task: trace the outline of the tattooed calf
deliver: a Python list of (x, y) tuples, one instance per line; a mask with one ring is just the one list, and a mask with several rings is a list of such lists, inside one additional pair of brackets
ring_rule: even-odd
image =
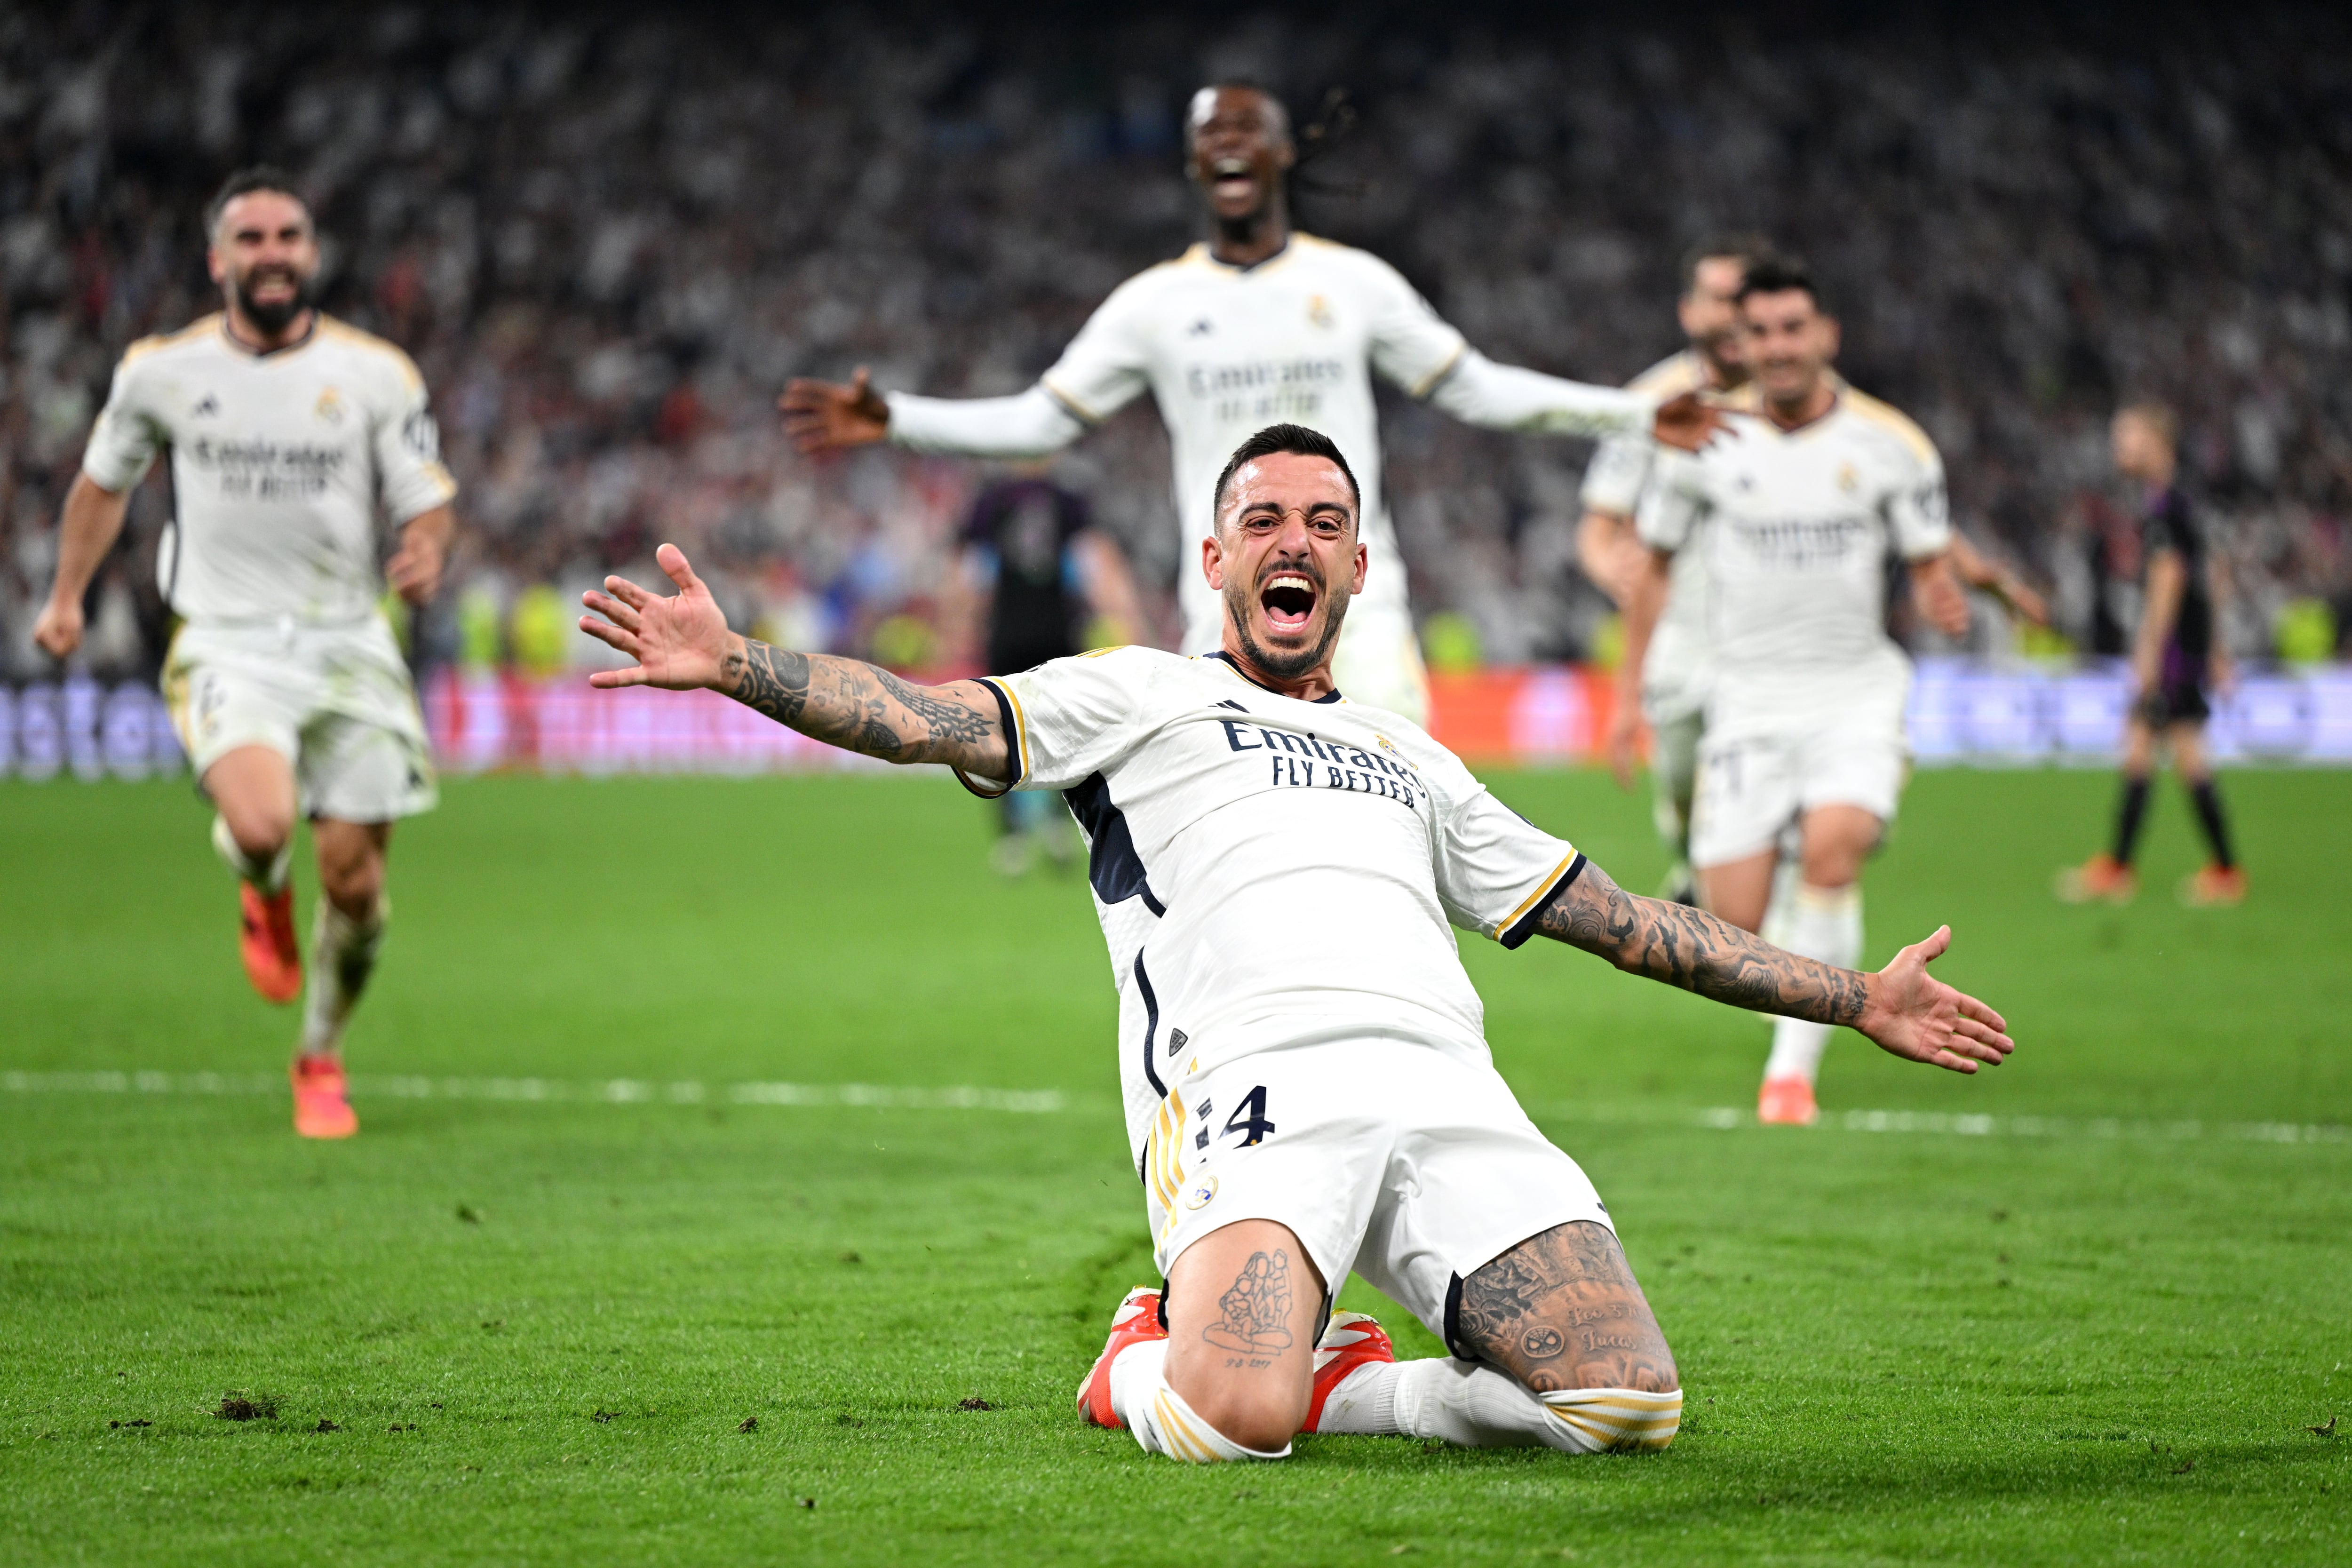
[(1202, 1340), (1214, 1346), (1255, 1357), (1276, 1357), (1291, 1345), (1293, 1337), (1286, 1325), (1291, 1307), (1290, 1261), (1286, 1249), (1277, 1249), (1271, 1254), (1255, 1251), (1219, 1302), (1222, 1319), (1203, 1331)]

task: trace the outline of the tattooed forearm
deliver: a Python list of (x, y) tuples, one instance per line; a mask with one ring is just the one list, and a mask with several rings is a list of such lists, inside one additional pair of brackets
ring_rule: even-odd
[(807, 701), (810, 660), (803, 654), (776, 648), (762, 642), (745, 639), (740, 651), (731, 649), (721, 660), (721, 689), (735, 700), (778, 722), (795, 727)]
[(887, 670), (875, 670), (882, 688), (908, 710), (927, 722), (933, 743), (971, 744), (985, 740), (998, 726), (993, 715), (986, 716), (966, 704), (940, 699), (926, 689), (910, 687)]
[(898, 763), (940, 762), (988, 777), (1005, 778), (1009, 751), (992, 696), (972, 682), (935, 689), (911, 686), (888, 672), (858, 660), (782, 650), (754, 639), (740, 639), (721, 659), (719, 690), (765, 716), (829, 743)]
[(1716, 917), (1684, 905), (1627, 894), (1589, 861), (1583, 872), (1538, 918), (1541, 933), (1609, 960), (1622, 970), (1648, 976), (1736, 1006), (1833, 1025), (1853, 1025), (1862, 1017), (1867, 995), (1867, 977), (1787, 952)]

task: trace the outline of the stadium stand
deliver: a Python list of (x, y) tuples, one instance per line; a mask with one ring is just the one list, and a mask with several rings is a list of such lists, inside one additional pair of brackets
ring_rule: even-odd
[[(674, 537), (723, 585), (731, 612), (803, 645), (866, 652), (882, 626), (913, 648), (973, 470), (882, 452), (815, 471), (783, 450), (771, 405), (785, 377), (872, 364), (881, 384), (984, 395), (1024, 385), (1112, 284), (1192, 238), (1175, 142), (1184, 93), (1208, 75), (1245, 71), (1280, 86), (1304, 119), (1328, 86), (1350, 89), (1360, 128), (1302, 176), (1303, 225), (1391, 258), (1489, 354), (1591, 379), (1622, 378), (1670, 346), (1674, 257), (1701, 230), (1760, 226), (1811, 257), (1844, 310), (1853, 379), (1916, 413), (1948, 454), (1959, 516), (2053, 586), (2064, 630), (2101, 650), (2105, 411), (2125, 393), (2173, 400), (2238, 588), (2227, 635), (2258, 657), (2286, 624), (2320, 657), (2352, 607), (2342, 527), (2352, 491), (2352, 37), (2321, 8), (2265, 5), (2062, 24), (2023, 10), (1788, 26), (1741, 12), (1672, 38), (1635, 22), (1315, 26), (1131, 10), (1108, 20), (1009, 9), (994, 21), (850, 6), (782, 18), (677, 7), (651, 17), (513, 5), (286, 11), (194, 1), (16, 8), (0, 26), (0, 679), (44, 673), (28, 640), (60, 499), (121, 347), (208, 309), (196, 213), (226, 169), (265, 156), (302, 173), (333, 247), (328, 307), (409, 347), (431, 382), (470, 531), (455, 584), (419, 631), (425, 659), (558, 663), (593, 652), (562, 633), (562, 598)], [(1392, 418), (1392, 489), (1423, 613), (1453, 611), (1493, 663), (1584, 657), (1606, 609), (1572, 566), (1580, 447), (1481, 434), (1399, 403)], [(1158, 424), (1134, 408), (1084, 446), (1068, 470), (1163, 588), (1176, 568)], [(148, 568), (166, 502), (159, 483), (140, 497), (126, 552), (102, 579), (89, 658), (102, 674), (152, 668), (163, 619)]]

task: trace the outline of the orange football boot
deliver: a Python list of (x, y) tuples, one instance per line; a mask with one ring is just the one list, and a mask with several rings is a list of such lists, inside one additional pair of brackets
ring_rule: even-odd
[(1790, 1076), (1765, 1079), (1760, 1087), (1757, 1115), (1759, 1124), (1809, 1126), (1817, 1120), (1818, 1109), (1812, 1084), (1801, 1077)]
[(1169, 1338), (1161, 1319), (1160, 1289), (1150, 1287), (1139, 1287), (1129, 1291), (1115, 1312), (1112, 1327), (1105, 1348), (1079, 1389), (1076, 1401), (1080, 1414), (1090, 1425), (1122, 1429), (1126, 1425), (1111, 1406), (1110, 1370), (1118, 1354), (1135, 1344)]
[(2075, 904), (2102, 901), (2116, 905), (2127, 904), (2137, 895), (2137, 879), (2132, 868), (2102, 852), (2081, 866), (2063, 868), (2054, 879), (2053, 893), (2061, 901)]
[(324, 1053), (298, 1054), (289, 1069), (293, 1091), (295, 1129), (303, 1138), (339, 1139), (353, 1136), (359, 1129), (356, 1114), (347, 1100), (345, 1077), (340, 1058)]
[(1319, 1422), (1328, 1399), (1352, 1373), (1367, 1364), (1395, 1362), (1392, 1342), (1374, 1318), (1366, 1314), (1344, 1311), (1333, 1313), (1317, 1347), (1310, 1405), (1299, 1430), (1309, 1435), (1319, 1430)]
[(291, 884), (273, 895), (265, 895), (251, 881), (240, 881), (241, 921), (240, 949), (245, 969), (253, 986), (265, 999), (277, 1004), (289, 1003), (299, 994), (302, 984), (301, 961), (294, 928)]
[(2181, 881), (2178, 890), (2180, 902), (2190, 907), (2234, 906), (2242, 902), (2247, 891), (2247, 879), (2242, 867), (2209, 864)]

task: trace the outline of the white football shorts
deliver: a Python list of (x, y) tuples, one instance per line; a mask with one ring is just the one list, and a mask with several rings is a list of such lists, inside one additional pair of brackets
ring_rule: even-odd
[(1910, 761), (1900, 721), (1891, 725), (1866, 713), (1792, 731), (1722, 734), (1711, 729), (1701, 741), (1692, 816), (1689, 858), (1695, 867), (1705, 868), (1738, 861), (1775, 847), (1784, 828), (1817, 806), (1835, 804), (1860, 806), (1887, 824), (1894, 820)]
[(1614, 1229), (1592, 1184), (1573, 1160), (1541, 1135), (1491, 1064), (1402, 1040), (1376, 1039), (1307, 1045), (1255, 1052), (1173, 1081), (1146, 1145), (1145, 1178), (1157, 1262), (1164, 1277), (1192, 1243), (1236, 1220), (1272, 1219), (1296, 1233), (1334, 1295), (1351, 1270), (1396, 1300), (1449, 1344), (1448, 1303), (1458, 1299), (1459, 1281), (1520, 1242), (1569, 1221), (1586, 1220)]
[(362, 823), (388, 821), (430, 810), (438, 799), (430, 748), (409, 673), (388, 626), (379, 616), (362, 622), (320, 626), (289, 621), (262, 625), (190, 622), (180, 628), (166, 655), (161, 689), (198, 779), (226, 752), (257, 744), (280, 752), (294, 768), (302, 814)]

